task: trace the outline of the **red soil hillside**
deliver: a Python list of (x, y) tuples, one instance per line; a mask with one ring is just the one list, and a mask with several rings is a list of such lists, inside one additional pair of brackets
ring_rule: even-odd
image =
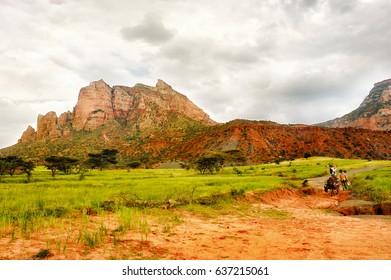
[(184, 159), (202, 154), (214, 150), (240, 149), (245, 153), (252, 162), (257, 163), (270, 161), (303, 157), (307, 153), (320, 156), (328, 156), (348, 158), (365, 158), (388, 159), (391, 157), (390, 149), (391, 141), (391, 132), (372, 131), (363, 129), (347, 128), (335, 129), (312, 126), (298, 125), (283, 125), (267, 122), (260, 122), (240, 120), (236, 120), (226, 124), (209, 128), (208, 132), (196, 136), (182, 144), (177, 153)]

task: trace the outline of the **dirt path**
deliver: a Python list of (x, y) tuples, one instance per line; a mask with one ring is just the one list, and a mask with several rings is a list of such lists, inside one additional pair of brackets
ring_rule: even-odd
[[(327, 197), (320, 193), (310, 197), (303, 196), (297, 192), (282, 192), (271, 194), (264, 198), (264, 203), (253, 203), (254, 213), (260, 213), (251, 217), (222, 217), (215, 219), (206, 219), (195, 216), (187, 216), (186, 223), (175, 229), (175, 235), (169, 240), (160, 240), (159, 246), (169, 247), (167, 259), (296, 259), (300, 260), (313, 259), (391, 259), (391, 217), (379, 216), (366, 217), (350, 216), (340, 216), (334, 212), (322, 210), (338, 204), (346, 196), (346, 192), (332, 198)], [(287, 217), (280, 218), (268, 217), (261, 212), (269, 213), (272, 211), (284, 213), (288, 213)]]
[[(252, 216), (225, 216), (214, 219), (207, 219), (192, 215), (185, 216), (185, 223), (175, 229), (175, 234), (171, 239), (157, 240), (156, 244), (169, 248), (166, 259), (277, 259), (281, 260), (290, 259), (304, 260), (309, 259), (342, 259), (351, 260), (364, 259), (368, 260), (377, 259), (391, 259), (391, 216), (342, 216), (332, 210), (342, 202), (349, 198), (349, 191), (343, 191), (333, 197), (323, 192), (323, 186), (328, 176), (309, 180), (310, 185), (315, 189), (315, 193), (309, 196), (297, 191), (282, 190), (264, 195), (260, 197), (247, 197), (252, 204)], [(350, 171), (349, 176), (362, 172), (372, 170), (379, 167), (369, 167), (361, 169)]]
[[(343, 191), (332, 197), (321, 190), (327, 177), (310, 179), (310, 184), (316, 191), (311, 195), (305, 195), (301, 191), (282, 190), (262, 195), (250, 192), (230, 215), (222, 215), (212, 218), (207, 218), (177, 209), (161, 210), (172, 211), (184, 222), (171, 227), (165, 226), (160, 223), (151, 224), (151, 231), (146, 241), (140, 242), (140, 234), (132, 232), (116, 236), (111, 234), (95, 247), (88, 249), (83, 244), (76, 242), (77, 232), (64, 233), (60, 231), (49, 230), (35, 233), (29, 240), (21, 239), (10, 240), (6, 238), (0, 239), (0, 259), (27, 259), (43, 248), (50, 248), (51, 254), (48, 259), (169, 259), (234, 260), (247, 259), (308, 260), (337, 259), (354, 260), (363, 259), (367, 260), (380, 259), (391, 260), (391, 216), (343, 216), (332, 210), (349, 197), (349, 191)], [(94, 218), (90, 222), (95, 225), (104, 224), (111, 233), (118, 226), (114, 220), (115, 215)], [(349, 171), (349, 175), (368, 170)]]

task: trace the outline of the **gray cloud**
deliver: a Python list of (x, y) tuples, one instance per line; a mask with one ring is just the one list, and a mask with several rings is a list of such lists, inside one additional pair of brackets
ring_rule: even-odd
[(186, 95), (215, 119), (222, 122), (237, 118), (262, 120), (266, 119), (286, 123), (314, 123), (338, 117), (356, 108), (368, 93), (374, 83), (390, 77), (389, 51), (391, 47), (391, 2), (387, 0), (340, 1), (336, 0), (306, 0), (242, 1), (239, 6), (235, 0), (166, 1), (154, 0), (143, 1), (129, 0), (117, 0), (115, 6), (111, 0), (64, 1), (60, 0), (36, 1), (15, 1), (5, 0), (0, 3), (0, 24), (7, 28), (0, 29), (0, 36), (7, 39), (0, 42), (0, 99), (1, 121), (0, 147), (10, 144), (5, 138), (15, 141), (29, 124), (35, 125), (37, 115), (53, 110), (59, 113), (72, 109), (76, 102), (79, 89), (94, 80), (104, 79), (109, 85), (142, 83), (154, 85), (159, 77), (172, 85), (174, 89)]
[(124, 39), (130, 41), (138, 40), (139, 39), (151, 44), (162, 43), (169, 41), (174, 35), (173, 32), (165, 27), (159, 15), (151, 13), (146, 15), (141, 23), (137, 25), (130, 27), (125, 27), (120, 30), (121, 34)]

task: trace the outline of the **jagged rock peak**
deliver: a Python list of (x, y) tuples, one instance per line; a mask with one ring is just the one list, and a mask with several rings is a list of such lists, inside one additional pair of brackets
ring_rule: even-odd
[(80, 90), (86, 89), (97, 90), (98, 92), (101, 91), (111, 91), (111, 87), (102, 79), (99, 79), (101, 80), (90, 82), (90, 84), (86, 87), (85, 87)]
[(40, 114), (37, 119), (37, 139), (49, 139), (51, 140), (59, 138), (61, 136), (61, 132), (58, 126), (58, 118), (56, 112), (52, 111), (51, 111), (46, 114), (47, 115), (42, 115)]
[(89, 86), (105, 85), (108, 86), (108, 84), (102, 79), (99, 80), (90, 82)]
[(158, 79), (158, 81), (156, 85), (156, 88), (161, 89), (172, 89), (172, 87), (162, 80), (160, 79)]
[(36, 138), (36, 132), (34, 128), (33, 127), (29, 125), (26, 130), (27, 131), (24, 131), (21, 137), (18, 141), (18, 143), (22, 143), (34, 141)]

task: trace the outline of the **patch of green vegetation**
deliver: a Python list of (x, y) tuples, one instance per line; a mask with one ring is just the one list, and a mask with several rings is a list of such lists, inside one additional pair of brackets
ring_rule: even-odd
[(391, 167), (387, 167), (355, 175), (352, 181), (352, 192), (360, 199), (378, 202), (387, 201), (391, 201)]
[[(80, 180), (80, 174), (67, 174), (59, 173), (53, 178), (50, 171), (41, 165), (35, 169), (30, 183), (26, 183), (23, 175), (5, 176), (0, 184), (0, 237), (28, 238), (37, 231), (49, 227), (61, 227), (64, 220), (72, 220), (76, 223), (89, 219), (89, 214), (102, 215), (109, 213), (114, 214), (119, 218), (118, 235), (129, 230), (139, 232), (142, 239), (146, 240), (150, 232), (149, 218), (153, 217), (162, 223), (167, 223), (166, 232), (172, 232), (181, 218), (172, 214), (169, 208), (173, 207), (210, 217), (214, 217), (223, 214), (237, 214), (247, 210), (237, 208), (245, 193), (251, 191), (263, 193), (283, 188), (299, 188), (304, 180), (328, 174), (327, 164), (336, 164), (339, 169), (351, 170), (371, 166), (382, 166), (391, 165), (390, 161), (351, 160), (316, 157), (310, 158), (263, 165), (227, 167), (216, 174), (200, 174), (194, 170), (176, 169), (135, 169), (129, 172), (125, 170), (93, 170), (84, 172), (84, 179)], [(377, 200), (389, 200), (390, 186), (390, 168), (384, 168), (370, 173), (357, 176), (353, 183), (367, 190), (371, 190), (372, 196), (367, 199)], [(82, 243), (89, 247), (93, 247), (106, 235), (98, 230), (94, 232), (83, 231)], [(265, 213), (271, 216), (284, 217), (283, 213)], [(166, 204), (166, 210), (161, 209)], [(173, 201), (172, 205), (167, 201)]]

